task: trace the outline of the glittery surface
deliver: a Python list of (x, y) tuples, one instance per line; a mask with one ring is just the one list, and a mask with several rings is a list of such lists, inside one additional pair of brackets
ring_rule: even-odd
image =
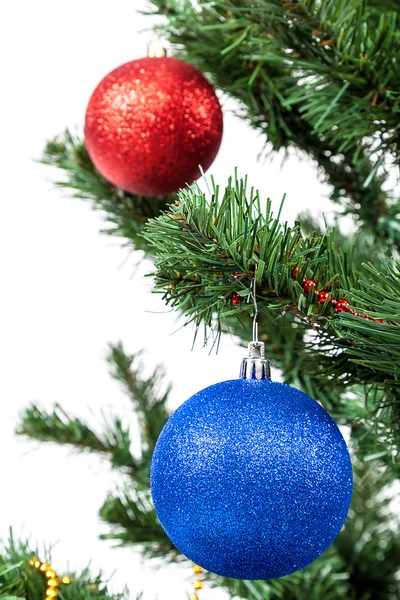
[(198, 70), (184, 61), (171, 57), (155, 58), (147, 57), (124, 64), (107, 75), (94, 91), (87, 108), (85, 126), (85, 141), (90, 156), (95, 166), (105, 178), (115, 185), (134, 194), (147, 196), (171, 193), (200, 177), (199, 164), (206, 170), (211, 165), (218, 151), (222, 136), (222, 114), (219, 102), (212, 87)]
[(344, 440), (334, 421), (319, 404), (295, 388), (267, 380), (239, 380), (221, 382), (199, 392), (182, 405), (167, 422), (156, 445), (151, 468), (151, 490), (156, 511), (166, 533), (179, 550), (195, 563), (212, 572), (228, 577), (243, 579), (270, 579), (280, 577), (303, 568), (323, 553), (337, 536), (346, 518), (352, 494), (352, 471), (350, 459)]

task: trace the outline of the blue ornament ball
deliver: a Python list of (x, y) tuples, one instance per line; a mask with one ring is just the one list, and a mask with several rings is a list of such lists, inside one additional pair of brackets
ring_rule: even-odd
[(157, 442), (151, 465), (151, 490), (156, 512), (167, 535), (180, 552), (204, 569), (229, 578), (248, 579), (271, 579), (281, 577), (303, 568), (322, 554), (337, 536), (347, 516), (352, 494), (352, 467), (346, 444), (335, 422), (317, 402), (293, 387), (268, 380), (240, 379), (219, 383), (204, 389), (187, 400), (168, 420)]

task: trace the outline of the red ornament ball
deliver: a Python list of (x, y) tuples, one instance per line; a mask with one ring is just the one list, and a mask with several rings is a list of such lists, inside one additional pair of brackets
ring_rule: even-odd
[(100, 173), (114, 185), (134, 194), (143, 196), (164, 195), (174, 192), (200, 177), (199, 164), (205, 171), (212, 163), (221, 144), (223, 126), (222, 111), (214, 89), (196, 68), (179, 59), (169, 57), (153, 58), (147, 57), (126, 63), (108, 74), (95, 89), (87, 107), (85, 125), (85, 141), (90, 158)]

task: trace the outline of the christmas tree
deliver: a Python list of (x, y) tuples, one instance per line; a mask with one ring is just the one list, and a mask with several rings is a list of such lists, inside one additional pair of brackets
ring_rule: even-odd
[[(319, 598), (396, 599), (400, 591), (399, 569), (400, 561), (399, 523), (393, 504), (397, 496), (399, 429), (399, 325), (400, 295), (398, 203), (397, 196), (399, 89), (398, 63), (400, 34), (396, 4), (392, 1), (234, 1), (212, 2), (176, 0), (171, 2), (152, 1), (153, 11), (165, 16), (159, 32), (171, 43), (174, 53), (200, 69), (217, 87), (238, 102), (240, 114), (265, 137), (265, 153), (294, 152), (309, 156), (318, 166), (321, 178), (330, 185), (330, 199), (338, 205), (335, 227), (301, 214), (297, 224), (288, 227), (252, 187), (251, 176), (243, 179), (233, 171), (231, 180), (217, 184), (210, 180), (204, 192), (197, 184), (169, 196), (136, 196), (112, 185), (96, 170), (82, 139), (67, 132), (48, 143), (43, 160), (63, 171), (59, 182), (107, 216), (107, 234), (123, 238), (154, 261), (155, 289), (213, 345), (227, 332), (248, 343), (253, 325), (254, 305), (246, 300), (253, 295), (255, 279), (260, 337), (274, 366), (281, 369), (283, 380), (318, 400), (348, 433), (354, 473), (353, 503), (344, 528), (328, 551), (302, 571), (271, 581), (245, 581), (208, 575), (211, 581), (227, 590), (230, 595), (246, 598)], [(168, 417), (168, 391), (160, 392), (161, 369), (144, 378), (140, 357), (127, 354), (121, 345), (110, 346), (109, 361), (112, 374), (126, 390), (140, 425), (141, 456), (133, 455), (131, 434), (119, 417), (101, 435), (57, 405), (52, 413), (33, 406), (27, 410), (18, 431), (41, 441), (56, 442), (103, 455), (126, 477), (126, 487), (109, 494), (100, 513), (111, 529), (105, 537), (141, 547), (145, 557), (178, 560), (182, 557), (163, 531), (153, 509), (149, 488), (150, 461), (159, 435)], [(352, 219), (352, 233), (340, 230), (343, 215)]]

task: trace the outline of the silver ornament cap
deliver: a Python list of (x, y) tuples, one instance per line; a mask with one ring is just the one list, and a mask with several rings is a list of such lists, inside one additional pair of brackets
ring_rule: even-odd
[(271, 372), (270, 361), (265, 358), (264, 342), (253, 341), (248, 344), (249, 356), (242, 360), (240, 371), (240, 379), (253, 379), (262, 380), (271, 379)]

